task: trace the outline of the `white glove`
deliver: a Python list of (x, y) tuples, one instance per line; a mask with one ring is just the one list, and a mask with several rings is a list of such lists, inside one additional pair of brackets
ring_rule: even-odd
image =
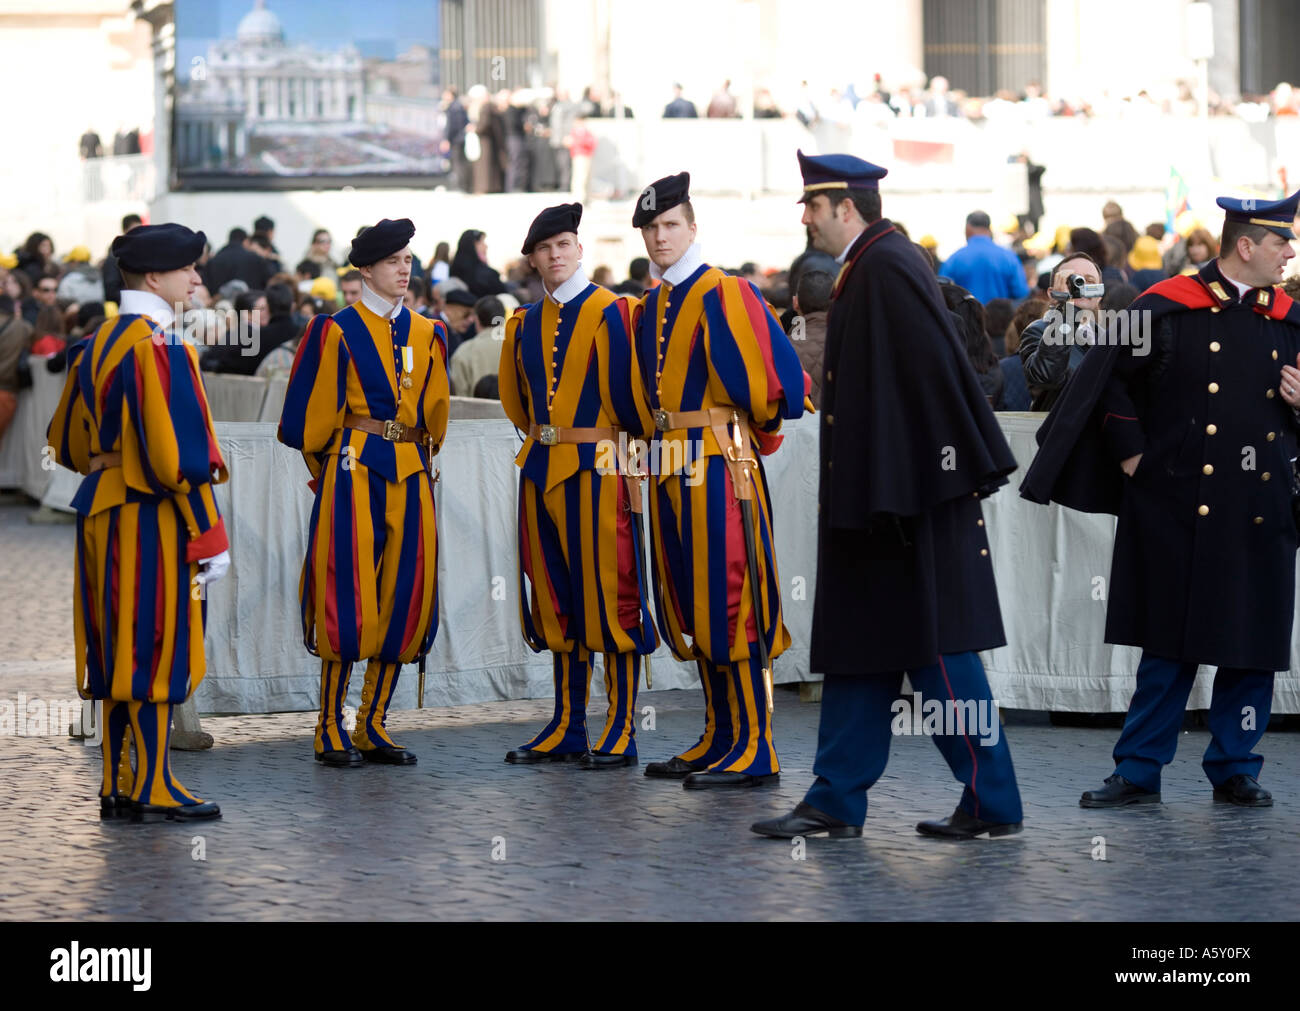
[(216, 582), (226, 573), (230, 565), (230, 556), (228, 551), (223, 550), (219, 555), (198, 560), (199, 571), (194, 578), (194, 582), (199, 585), (204, 585)]

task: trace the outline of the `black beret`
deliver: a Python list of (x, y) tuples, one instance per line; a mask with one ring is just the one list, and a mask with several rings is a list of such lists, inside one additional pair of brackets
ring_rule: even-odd
[(653, 221), (658, 215), (685, 202), (690, 199), (689, 189), (690, 177), (688, 171), (665, 177), (651, 184), (638, 197), (632, 223), (634, 228), (641, 228)]
[(444, 300), (446, 304), (462, 305), (471, 307), (475, 305), (476, 300), (470, 292), (464, 289), (456, 289), (447, 293)]
[(111, 253), (117, 259), (120, 269), (133, 274), (168, 271), (186, 268), (197, 262), (204, 252), (206, 238), (203, 232), (195, 232), (180, 224), (166, 223), (155, 225), (139, 226), (115, 238), (111, 246)]
[(583, 208), (581, 203), (569, 203), (546, 208), (532, 222), (521, 251), (525, 255), (531, 255), (538, 243), (556, 235), (567, 232), (576, 233), (582, 216)]
[(415, 228), (411, 220), (407, 218), (394, 220), (384, 219), (371, 227), (364, 229), (353, 241), (348, 260), (356, 267), (369, 266), (405, 248), (414, 234)]

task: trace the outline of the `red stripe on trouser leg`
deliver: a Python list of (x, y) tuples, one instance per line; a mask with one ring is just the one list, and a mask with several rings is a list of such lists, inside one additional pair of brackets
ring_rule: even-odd
[[(969, 788), (974, 799), (975, 810), (972, 812), (974, 817), (979, 818), (980, 814), (980, 802), (977, 788), (978, 762), (974, 747), (963, 726), (963, 738), (970, 753), (972, 768)], [(942, 654), (939, 658), (939, 667), (949, 696), (956, 708), (956, 699)]]
[(320, 708), (315, 737), (315, 752), (346, 751), (354, 745), (343, 724), (343, 707), (346, 699), (352, 664), (346, 661), (322, 660)]

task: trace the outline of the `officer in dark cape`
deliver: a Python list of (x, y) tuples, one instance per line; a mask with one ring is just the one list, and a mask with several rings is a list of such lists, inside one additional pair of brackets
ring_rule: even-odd
[(880, 214), (878, 180), (886, 170), (846, 155), (800, 156), (805, 223), (815, 244), (842, 262), (827, 323), (821, 440), (817, 582), (811, 645), (811, 670), (825, 675), (814, 786), (790, 815), (753, 825), (755, 833), (784, 838), (814, 834), (860, 836), (867, 809), (867, 791), (884, 771), (892, 732), (911, 732), (912, 720), (899, 727), (899, 694), (904, 673), (926, 702), (966, 714), (936, 732), (934, 740), (965, 790), (952, 817), (917, 825), (923, 834), (962, 838), (1019, 832), (1023, 813), (1007, 743), (995, 730), (978, 739), (973, 713), (998, 722), (978, 651), (1005, 644), (980, 500), (1005, 483), (1016, 464), (963, 349), (932, 272), (908, 239)]
[(1083, 793), (1082, 807), (1105, 807), (1160, 802), (1160, 769), (1171, 760), (1198, 665), (1217, 666), (1209, 719), (1213, 739), (1202, 763), (1217, 798), (1245, 806), (1271, 806), (1271, 795), (1256, 782), (1263, 758), (1253, 753), (1269, 720), (1274, 671), (1289, 667), (1294, 605), (1297, 529), (1293, 506), (1300, 384), (1300, 308), (1275, 286), (1289, 261), (1299, 194), (1275, 203), (1220, 198), (1226, 217), (1219, 256), (1193, 275), (1175, 277), (1154, 285), (1129, 307), (1127, 327), (1110, 327), (1111, 342), (1088, 353), (1038, 433), (1040, 449), (1020, 489), (1028, 500), (1118, 516), (1109, 590), (1105, 641), (1143, 648), (1125, 727), (1114, 750), (1115, 772), (1101, 789)]

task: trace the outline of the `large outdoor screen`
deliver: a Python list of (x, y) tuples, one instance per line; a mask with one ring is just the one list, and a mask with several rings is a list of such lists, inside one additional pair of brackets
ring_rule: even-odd
[(438, 5), (394, 0), (177, 0), (175, 7), (176, 63), (172, 141), (173, 183), (180, 188), (297, 188), (324, 185), (410, 184), (444, 175), (448, 163), (440, 149), (441, 123), (438, 71)]

